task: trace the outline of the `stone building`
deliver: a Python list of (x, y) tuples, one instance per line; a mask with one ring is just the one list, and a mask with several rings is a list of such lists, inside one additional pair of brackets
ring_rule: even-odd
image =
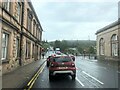
[(115, 22), (109, 25), (104, 27), (104, 28), (101, 29), (96, 32), (97, 38), (97, 53), (98, 59), (111, 60), (118, 60), (116, 61), (120, 60), (120, 46), (119, 48), (120, 44), (119, 46), (120, 42), (120, 38), (119, 40), (120, 36), (119, 32), (120, 28), (120, 22), (116, 21)]
[(10, 2), (10, 0), (6, 0), (6, 2), (0, 2), (0, 22), (1, 30), (0, 34), (1, 46), (1, 54), (2, 68), (3, 74), (12, 70), (13, 70), (22, 65), (25, 65), (30, 63), (36, 60), (40, 60), (41, 56), (41, 47), (42, 49), (41, 43), (42, 31), (43, 31), (40, 23), (34, 9), (32, 4), (31, 2), (27, 2), (27, 0), (24, 0), (24, 2), (22, 2), (19, 0), (14, 0), (14, 2)]

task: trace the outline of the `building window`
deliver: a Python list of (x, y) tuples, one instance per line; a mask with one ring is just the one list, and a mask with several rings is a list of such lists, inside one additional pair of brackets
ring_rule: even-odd
[(41, 36), (42, 32), (40, 30), (40, 33), (39, 38), (41, 42)]
[(16, 53), (17, 55), (15, 56), (19, 57), (20, 51), (20, 42), (19, 38), (16, 38)]
[(32, 52), (32, 56), (34, 59), (35, 49), (34, 50), (35, 46), (33, 43)]
[(2, 36), (2, 60), (5, 60), (7, 57), (8, 45), (8, 41), (9, 35), (5, 33), (3, 33)]
[(8, 12), (10, 9), (10, 0), (5, 0), (3, 3), (3, 8), (7, 10)]
[(30, 58), (30, 42), (28, 41), (26, 41), (26, 58)]
[(40, 32), (38, 28), (38, 36), (37, 37), (39, 41), (39, 34)]
[(112, 56), (118, 56), (118, 38), (116, 34), (114, 34), (111, 38), (111, 52)]
[(28, 16), (27, 21), (27, 27), (28, 31), (30, 31), (31, 33), (32, 29), (31, 31), (32, 21), (32, 14), (28, 9), (27, 13), (28, 11), (28, 15), (26, 16)]
[(35, 35), (35, 27), (36, 23), (34, 19), (33, 24), (33, 35)]
[(36, 26), (36, 32), (35, 36), (37, 37), (38, 31), (38, 23)]
[(100, 50), (100, 55), (104, 55), (105, 53), (105, 47), (104, 43), (105, 43), (103, 38), (101, 38), (100, 41), (99, 45), (100, 47), (99, 46)]
[(37, 39), (39, 34), (39, 29), (37, 29)]
[(21, 6), (19, 1), (17, 4), (17, 13), (16, 18), (18, 21), (19, 22), (20, 22), (21, 14)]

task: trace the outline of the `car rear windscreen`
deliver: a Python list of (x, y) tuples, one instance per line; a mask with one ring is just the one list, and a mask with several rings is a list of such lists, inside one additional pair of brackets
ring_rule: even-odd
[(69, 62), (73, 60), (69, 57), (55, 57), (54, 59), (53, 57), (53, 62)]

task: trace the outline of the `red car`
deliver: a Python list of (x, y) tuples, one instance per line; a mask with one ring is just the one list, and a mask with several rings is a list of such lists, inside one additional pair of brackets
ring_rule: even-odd
[(69, 54), (70, 58), (71, 56), (74, 62), (75, 60), (75, 56), (71, 54)]
[(47, 59), (47, 67), (49, 67), (50, 62), (50, 58), (53, 56), (49, 56)]
[(57, 57), (53, 57), (50, 61), (49, 72), (49, 80), (52, 80), (53, 76), (58, 75), (65, 75), (63, 74), (71, 75), (73, 80), (75, 80), (76, 74), (76, 69), (75, 64), (73, 60), (70, 56), (61, 56)]
[(48, 56), (47, 61), (47, 67), (49, 67), (50, 61), (50, 59), (54, 57), (56, 55), (50, 55), (52, 56)]

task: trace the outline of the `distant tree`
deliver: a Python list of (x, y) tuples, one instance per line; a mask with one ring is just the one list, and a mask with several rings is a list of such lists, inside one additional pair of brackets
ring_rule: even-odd
[(88, 53), (89, 55), (89, 53), (93, 54), (97, 52), (96, 51), (94, 47), (96, 47), (96, 41), (88, 40), (65, 40), (59, 41), (61, 40), (55, 40), (57, 41), (49, 42), (50, 47), (51, 46), (55, 48), (53, 49), (58, 48), (60, 48), (62, 52), (66, 53), (69, 52), (71, 53), (75, 51), (69, 50), (69, 48), (76, 48), (78, 53), (84, 54), (83, 53), (83, 52), (85, 49), (87, 54)]
[(46, 52), (48, 50), (46, 49), (50, 47), (50, 44), (48, 42), (44, 41), (42, 41), (42, 46)]
[(77, 46), (77, 48), (78, 52), (82, 54), (84, 49), (80, 46)]
[(62, 52), (67, 52), (65, 51), (68, 47), (67, 41), (63, 40), (62, 39), (60, 48)]
[(96, 52), (93, 46), (92, 46), (90, 47), (89, 48), (89, 53), (92, 54), (96, 54)]
[(61, 41), (57, 40), (54, 42), (54, 47), (53, 45), (55, 51), (55, 48), (60, 48), (61, 46)]

